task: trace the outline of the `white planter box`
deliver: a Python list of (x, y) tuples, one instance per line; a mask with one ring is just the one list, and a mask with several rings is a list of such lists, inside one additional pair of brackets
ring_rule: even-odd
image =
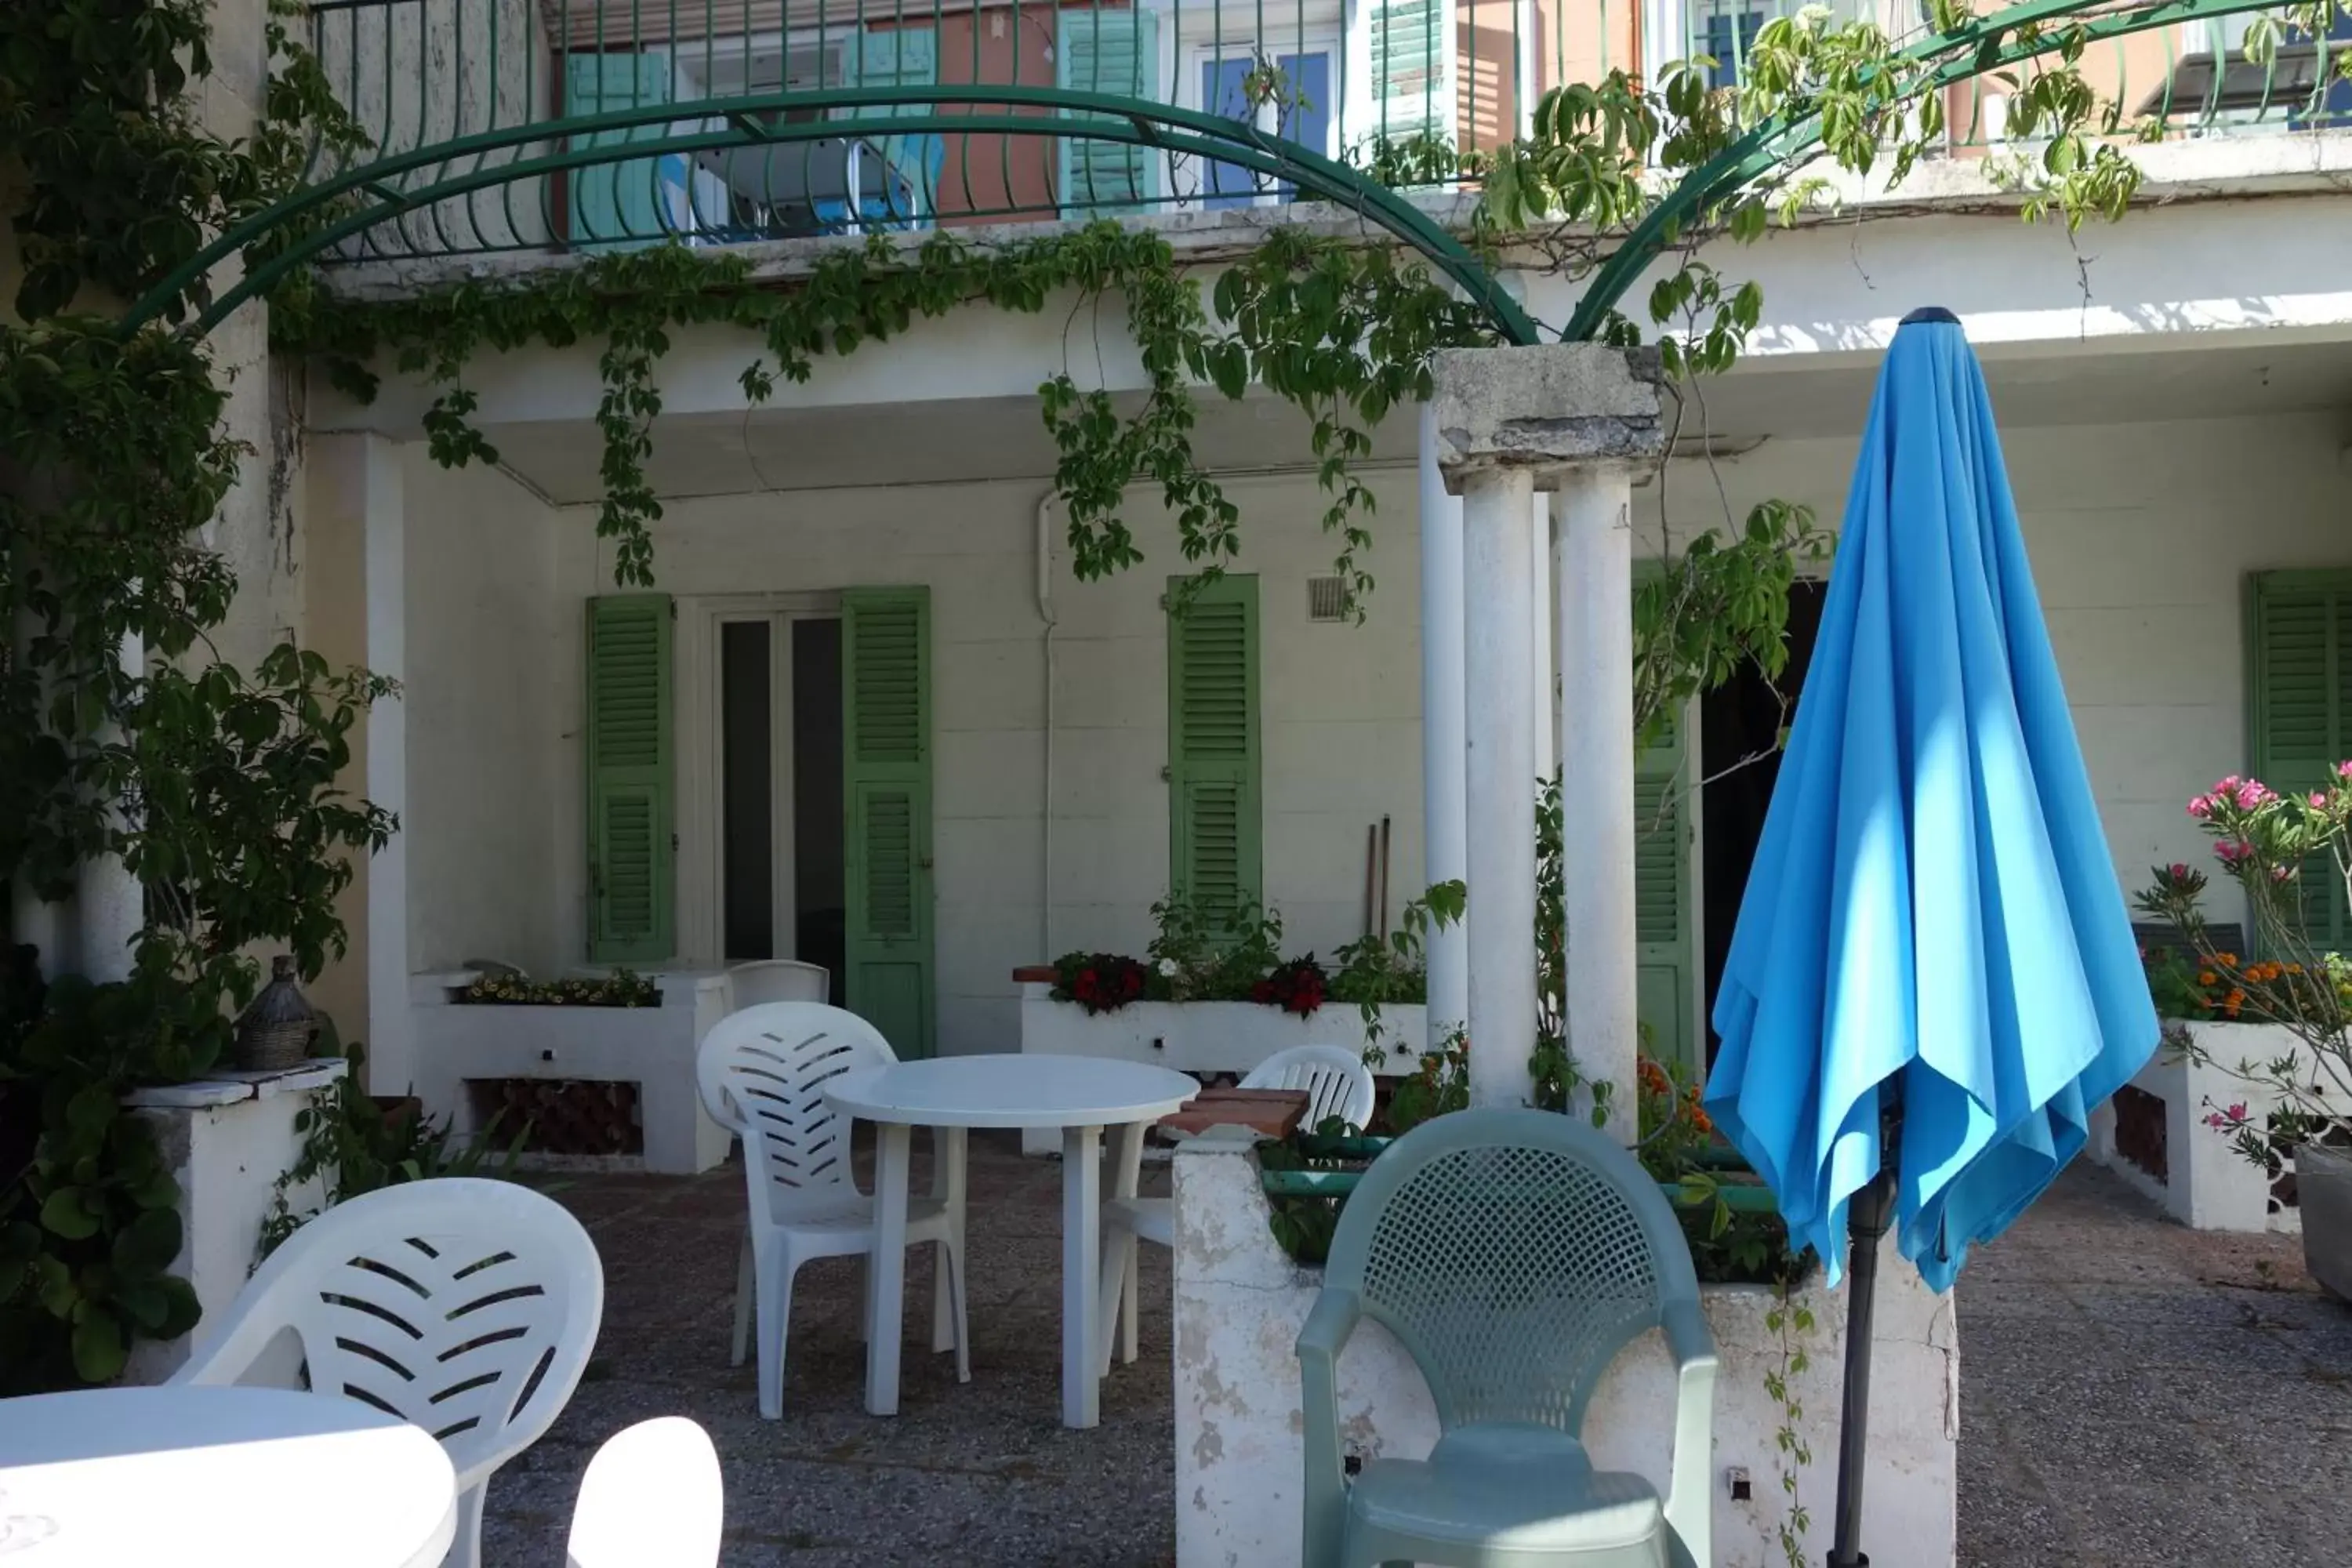
[[(1175, 1403), (1178, 1568), (1290, 1568), (1300, 1562), (1303, 1446), (1295, 1342), (1321, 1283), (1319, 1271), (1296, 1266), (1274, 1241), (1250, 1142), (1213, 1134), (1180, 1146), (1175, 1158)], [(1955, 1561), (1958, 1361), (1952, 1300), (1931, 1293), (1888, 1239), (1876, 1307), (1864, 1540), (1878, 1561), (1908, 1568), (1946, 1568)], [(1754, 1287), (1707, 1287), (1704, 1296), (1720, 1361), (1714, 1418), (1714, 1568), (1779, 1568), (1784, 1560), (1776, 1533), (1787, 1512), (1776, 1434), (1783, 1416), (1763, 1380), (1783, 1363), (1780, 1339), (1764, 1327), (1774, 1293)], [(1366, 1458), (1425, 1455), (1439, 1431), (1425, 1386), (1398, 1342), (1369, 1321), (1359, 1327), (1339, 1363), (1339, 1426), (1350, 1450)], [(1599, 1466), (1639, 1472), (1664, 1490), (1675, 1406), (1672, 1365), (1654, 1331), (1626, 1350), (1594, 1396), (1583, 1435)], [(1832, 1521), (1846, 1292), (1822, 1289), (1818, 1278), (1798, 1299), (1814, 1313), (1807, 1371), (1791, 1380), (1812, 1462), (1799, 1472), (1800, 1495), (1811, 1514), (1805, 1560), (1826, 1557)], [(1728, 1479), (1744, 1469), (1750, 1496), (1734, 1501)]]
[[(2160, 1173), (2137, 1162), (2117, 1146), (2116, 1113), (2111, 1102), (2094, 1112), (2089, 1155), (2158, 1202), (2169, 1216), (2196, 1230), (2300, 1232), (2300, 1214), (2293, 1207), (2273, 1210), (2269, 1176), (2238, 1152), (2232, 1135), (2206, 1125), (2204, 1118), (2221, 1107), (2243, 1103), (2256, 1122), (2278, 1106), (2280, 1097), (2239, 1074), (2243, 1063), (2258, 1067), (2289, 1056), (2308, 1064), (2307, 1049), (2291, 1029), (2275, 1024), (2167, 1023), (2167, 1038), (2130, 1086), (2158, 1100), (2164, 1105), (2164, 1157)], [(2209, 1060), (2194, 1063), (2173, 1043), (2175, 1030), (2191, 1035)]]
[[(189, 1280), (204, 1314), (190, 1336), (170, 1342), (135, 1342), (123, 1381), (137, 1384), (163, 1383), (187, 1360), (194, 1347), (215, 1331), (257, 1263), (261, 1226), (272, 1209), (278, 1179), (297, 1162), (304, 1139), (293, 1121), (345, 1075), (346, 1062), (323, 1058), (268, 1072), (226, 1072), (197, 1082), (135, 1090), (123, 1102), (149, 1122), (181, 1187), (184, 1236), (182, 1252), (168, 1272)], [(297, 1213), (317, 1208), (325, 1200), (322, 1180), (288, 1189), (287, 1201)], [(258, 1380), (290, 1383), (299, 1358), (288, 1356), (283, 1366), (264, 1367)]]
[[(1186, 1072), (1245, 1074), (1282, 1049), (1309, 1044), (1332, 1044), (1360, 1052), (1365, 1044), (1367, 1026), (1358, 1005), (1329, 1002), (1305, 1018), (1251, 1002), (1136, 1003), (1113, 1012), (1090, 1016), (1076, 1003), (1055, 1001), (1051, 984), (1025, 980), (1022, 986), (1021, 1047), (1024, 1053), (1092, 1057), (1146, 1063)], [(1389, 1048), (1388, 1065), (1376, 1070), (1403, 1074), (1412, 1068), (1426, 1047), (1426, 1009), (1421, 1005), (1399, 1005), (1382, 1009), (1383, 1042)], [(1024, 1132), (1024, 1152), (1034, 1155), (1059, 1152), (1059, 1134), (1047, 1131)]]
[(418, 975), (412, 978), (411, 1026), (416, 1076), (413, 1089), (430, 1117), (452, 1117), (455, 1131), (467, 1136), (477, 1131), (467, 1081), (507, 1079), (579, 1079), (637, 1084), (645, 1144), (641, 1168), (657, 1173), (691, 1173), (709, 1168), (727, 1157), (730, 1136), (702, 1111), (696, 1079), (696, 1053), (701, 1037), (728, 1011), (728, 981), (723, 973), (677, 973), (650, 975), (661, 991), (660, 1005), (638, 1008), (458, 1003), (453, 1000), (471, 975)]

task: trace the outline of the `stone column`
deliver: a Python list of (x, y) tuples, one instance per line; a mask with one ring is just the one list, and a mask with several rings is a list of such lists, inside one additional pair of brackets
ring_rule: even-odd
[(1528, 1099), (1528, 1060), (1537, 1007), (1534, 779), (1536, 774), (1533, 607), (1528, 582), (1533, 513), (1533, 474), (1522, 468), (1495, 468), (1471, 473), (1463, 480), (1467, 702), (1468, 888), (1479, 933), (1469, 956), (1469, 1089), (1473, 1105), (1517, 1106)]
[(1562, 476), (1553, 503), (1560, 523), (1558, 596), (1563, 677), (1559, 702), (1561, 734), (1575, 737), (1561, 753), (1566, 980), (1573, 1051), (1587, 1078), (1612, 1082), (1619, 1091), (1608, 1130), (1630, 1145), (1639, 1134), (1633, 1088), (1637, 1058), (1633, 790), (1631, 467), (1602, 462), (1570, 469)]
[(1528, 570), (1531, 610), (1532, 679), (1534, 683), (1534, 732), (1533, 757), (1538, 779), (1547, 777), (1560, 765), (1554, 723), (1556, 682), (1554, 662), (1554, 583), (1558, 569), (1558, 555), (1554, 542), (1554, 520), (1559, 509), (1549, 495), (1534, 496)]
[[(1427, 884), (1468, 879), (1466, 850), (1463, 510), (1459, 499), (1448, 494), (1438, 465), (1430, 406), (1421, 410), (1420, 486), (1423, 762), (1423, 785), (1424, 874)], [(1468, 1018), (1468, 920), (1428, 933), (1425, 949), (1430, 1044)]]
[[(1588, 1078), (1609, 1079), (1626, 1106), (1633, 1101), (1631, 660), (1631, 557), (1626, 500), (1633, 468), (1664, 448), (1655, 354), (1580, 343), (1438, 353), (1431, 416), (1446, 489), (1465, 497), (1465, 619), (1471, 635), (1468, 673), (1470, 905), (1485, 920), (1472, 952), (1473, 1100), (1518, 1104), (1533, 1092), (1527, 1064), (1535, 1032), (1533, 708), (1549, 698), (1532, 689), (1528, 505), (1514, 500), (1535, 489), (1564, 492), (1559, 505), (1561, 707), (1558, 741), (1563, 758), (1568, 906), (1568, 1043)], [(1482, 772), (1478, 748), (1487, 736), (1498, 750), (1525, 746), (1510, 788), (1500, 781), (1516, 759), (1494, 755), (1492, 773)], [(1507, 553), (1511, 568), (1482, 570), (1483, 537)], [(1502, 667), (1488, 678), (1480, 647)]]

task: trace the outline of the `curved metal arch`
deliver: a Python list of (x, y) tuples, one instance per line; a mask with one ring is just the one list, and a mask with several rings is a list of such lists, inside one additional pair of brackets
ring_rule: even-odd
[[(1589, 340), (1597, 333), (1605, 318), (1684, 224), (1776, 167), (1809, 161), (1823, 139), (1819, 110), (1801, 108), (1768, 118), (1688, 174), (1643, 220), (1596, 272), (1562, 335), (1564, 341)], [(1902, 64), (1941, 62), (1911, 97), (1941, 91), (1956, 84), (2051, 52), (2059, 46), (2053, 38), (2002, 41), (2016, 28), (2083, 11), (2085, 0), (2030, 0), (1925, 40), (1894, 56)], [(2093, 43), (2181, 22), (2277, 8), (2281, 0), (2158, 0), (2155, 3), (2084, 22), (2084, 42)]]
[[(1464, 291), (1512, 344), (1536, 342), (1535, 322), (1465, 246), (1398, 193), (1349, 165), (1239, 121), (1167, 104), (1059, 89), (960, 83), (766, 93), (693, 101), (696, 120), (727, 119), (726, 128), (593, 145), (579, 144), (598, 133), (674, 125), (681, 115), (677, 105), (649, 105), (485, 131), (353, 166), (299, 190), (228, 229), (142, 297), (122, 321), (126, 333), (157, 318), (212, 268), (318, 209), (354, 194), (370, 199), (353, 213), (310, 230), (253, 268), (199, 313), (190, 330), (204, 335), (242, 304), (328, 247), (407, 210), (534, 176), (672, 153), (768, 146), (830, 138), (898, 137), (927, 133), (1051, 136), (1120, 142), (1199, 156), (1282, 180), (1359, 213), (1417, 250)], [(763, 121), (754, 116), (783, 109), (868, 110), (899, 105), (926, 110), (948, 103), (1075, 111), (1087, 116), (918, 112), (865, 118)], [(556, 152), (486, 167), (488, 153), (554, 140), (574, 143)], [(436, 165), (442, 173), (414, 189), (394, 189), (388, 182)], [(449, 174), (446, 165), (471, 157), (475, 164), (464, 174)]]

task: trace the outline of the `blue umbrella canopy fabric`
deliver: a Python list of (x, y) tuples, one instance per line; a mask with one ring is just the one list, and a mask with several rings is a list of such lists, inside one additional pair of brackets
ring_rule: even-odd
[(1723, 1043), (1706, 1089), (1706, 1108), (1775, 1192), (1795, 1246), (1812, 1245), (1834, 1283), (1843, 1269), (1848, 1200), (1880, 1170), (1885, 1129), (1894, 1129), (1898, 1245), (1934, 1289), (1948, 1289), (1973, 1244), (1999, 1235), (2085, 1144), (2090, 1110), (2135, 1075), (2157, 1047), (2158, 1026), (2038, 603), (1981, 374), (1957, 320), (1940, 310), (1906, 317), (1882, 365), (1816, 642), (1713, 1012)]

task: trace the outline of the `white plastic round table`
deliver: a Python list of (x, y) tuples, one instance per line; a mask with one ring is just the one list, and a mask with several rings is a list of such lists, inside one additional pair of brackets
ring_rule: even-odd
[(876, 1251), (871, 1262), (875, 1320), (868, 1345), (867, 1409), (877, 1415), (897, 1412), (911, 1127), (1060, 1128), (1064, 1133), (1063, 1421), (1069, 1427), (1097, 1425), (1100, 1363), (1091, 1343), (1097, 1326), (1101, 1133), (1106, 1127), (1123, 1128), (1139, 1140), (1144, 1127), (1176, 1110), (1201, 1091), (1196, 1080), (1168, 1068), (1099, 1058), (1024, 1053), (939, 1058), (845, 1072), (826, 1085), (827, 1097), (842, 1112), (877, 1123)]
[(81, 1391), (0, 1401), (0, 1555), (25, 1568), (163, 1568), (234, 1563), (239, 1568), (436, 1568), (453, 1539), (457, 1523), (455, 1470), (440, 1445), (425, 1432), (363, 1404), (335, 1396), (277, 1389), (169, 1385)]

